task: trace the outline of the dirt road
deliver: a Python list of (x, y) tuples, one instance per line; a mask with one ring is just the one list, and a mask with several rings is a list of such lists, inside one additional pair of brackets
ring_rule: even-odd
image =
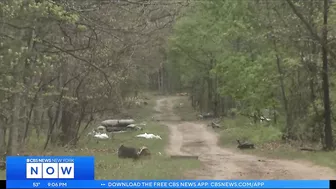
[(157, 101), (157, 105), (155, 108), (157, 112), (156, 118), (169, 127), (171, 133), (170, 136), (170, 144), (167, 150), (168, 153), (172, 155), (198, 155), (203, 165), (202, 169), (193, 171), (186, 173), (186, 178), (191, 179), (266, 179), (334, 179), (336, 176), (335, 172), (331, 169), (314, 165), (305, 161), (292, 161), (282, 160), (263, 158), (251, 155), (244, 154), (238, 151), (230, 149), (220, 148), (217, 144), (217, 134), (207, 128), (204, 124), (195, 122), (186, 122), (180, 121), (180, 117), (173, 113), (173, 100), (179, 97), (166, 97)]

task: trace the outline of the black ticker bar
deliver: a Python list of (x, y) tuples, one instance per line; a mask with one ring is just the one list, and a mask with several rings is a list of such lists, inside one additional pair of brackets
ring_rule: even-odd
[(329, 187), (330, 189), (335, 188), (336, 188), (336, 180), (330, 180), (330, 184)]
[(6, 180), (0, 180), (0, 185), (1, 183), (0, 188), (6, 188)]

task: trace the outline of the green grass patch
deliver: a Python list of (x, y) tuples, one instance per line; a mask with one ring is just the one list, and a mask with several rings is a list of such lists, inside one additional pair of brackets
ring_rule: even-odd
[[(153, 106), (155, 105), (157, 97), (150, 96), (150, 100), (147, 101), (149, 105), (138, 107), (134, 107), (128, 110), (128, 114), (132, 115), (137, 123), (144, 122), (146, 123), (142, 131), (134, 131), (130, 132), (113, 134), (112, 139), (98, 142), (95, 139), (84, 136), (80, 141), (76, 148), (51, 148), (46, 152), (41, 152), (42, 147), (45, 139), (41, 137), (41, 142), (31, 139), (25, 150), (25, 154), (38, 155), (55, 155), (91, 156), (95, 156), (95, 178), (98, 179), (154, 179), (183, 179), (183, 173), (187, 171), (187, 170), (199, 168), (200, 164), (198, 160), (171, 159), (164, 151), (169, 139), (169, 132), (167, 127), (151, 120), (151, 117), (154, 113)], [(131, 159), (119, 159), (117, 156), (117, 149), (121, 145), (136, 147), (147, 146), (152, 154), (151, 157), (142, 158), (138, 161), (134, 161)], [(162, 140), (158, 139), (148, 139), (135, 137), (137, 134), (150, 133), (161, 136)], [(106, 117), (106, 118), (99, 120), (92, 124), (91, 128), (96, 127), (102, 120), (111, 118)], [(6, 179), (5, 171), (0, 171), (0, 179)]]
[(243, 117), (239, 117), (234, 119), (226, 118), (222, 120), (221, 124), (225, 129), (220, 132), (220, 143), (224, 145), (228, 145), (237, 144), (237, 139), (244, 141), (248, 141), (257, 144), (257, 145), (269, 142), (277, 141), (281, 139), (282, 134), (280, 130), (278, 128), (271, 125), (265, 126), (267, 125), (259, 124), (251, 124), (249, 120)]
[(220, 138), (219, 142), (221, 146), (230, 147), (235, 147), (238, 145), (236, 140), (238, 139), (254, 143), (256, 146), (256, 150), (247, 150), (243, 151), (246, 153), (275, 158), (281, 158), (291, 160), (302, 159), (307, 160), (319, 165), (330, 167), (336, 170), (336, 152), (328, 152), (320, 151), (314, 152), (300, 151), (300, 144), (296, 143), (284, 143), (281, 139), (282, 134), (280, 129), (278, 129), (282, 127), (278, 125), (267, 124), (269, 125), (259, 124), (251, 124), (251, 120), (244, 117), (238, 117), (234, 119), (225, 118), (221, 123), (226, 129), (220, 131)]
[(0, 178), (1, 180), (5, 180), (6, 178), (6, 171), (4, 170), (0, 170)]
[[(184, 171), (189, 169), (198, 167), (198, 161), (188, 160), (173, 160), (165, 154), (164, 149), (168, 141), (168, 129), (166, 126), (160, 125), (156, 122), (148, 122), (143, 131), (115, 134), (113, 140), (109, 141), (104, 141), (97, 145), (94, 141), (90, 141), (87, 145), (87, 149), (82, 153), (74, 153), (74, 155), (85, 155), (88, 153), (95, 156), (96, 167), (96, 179), (182, 179)], [(138, 161), (134, 161), (130, 159), (120, 159), (117, 157), (116, 150), (120, 144), (136, 147), (147, 146), (150, 150), (152, 154), (150, 158), (143, 158)], [(136, 138), (135, 135), (146, 132), (161, 136), (163, 140), (155, 139)]]

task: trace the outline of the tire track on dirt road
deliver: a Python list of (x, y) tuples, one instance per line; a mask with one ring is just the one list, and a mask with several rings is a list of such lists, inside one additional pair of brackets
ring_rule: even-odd
[[(165, 97), (158, 100), (155, 108), (157, 112), (157, 115), (164, 125), (168, 125), (170, 132), (170, 142), (166, 152), (171, 155), (197, 155), (203, 166), (201, 169), (192, 171), (186, 173), (186, 178), (191, 179), (215, 179), (219, 180), (224, 179), (304, 179), (334, 179), (336, 175), (332, 169), (315, 165), (309, 162), (303, 161), (295, 161), (261, 158), (253, 155), (249, 155), (230, 149), (221, 148), (217, 144), (217, 134), (207, 128), (204, 124), (197, 122), (189, 122), (181, 121), (180, 117), (174, 114), (173, 109), (173, 101), (179, 97)], [(258, 161), (261, 159), (266, 161)]]

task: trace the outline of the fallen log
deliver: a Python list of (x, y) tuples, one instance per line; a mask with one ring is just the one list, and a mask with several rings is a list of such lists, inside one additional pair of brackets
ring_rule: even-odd
[(107, 132), (123, 131), (126, 131), (128, 129), (125, 127), (106, 127)]
[(117, 121), (119, 121), (119, 124), (126, 125), (133, 124), (136, 122), (132, 119), (122, 119)]
[(305, 151), (316, 152), (317, 150), (310, 148), (300, 148), (301, 151)]
[(116, 126), (121, 127), (125, 127), (131, 124), (135, 123), (136, 122), (132, 119), (122, 119), (120, 120), (105, 120), (101, 122), (101, 125), (107, 127), (111, 127)]
[(198, 156), (186, 155), (171, 155), (170, 157), (173, 159), (179, 159), (177, 158), (188, 159), (198, 159)]
[(138, 130), (142, 130), (142, 127), (141, 127), (134, 125), (130, 124), (132, 125), (129, 125), (125, 127), (124, 126), (120, 127), (121, 126), (106, 127), (106, 131), (109, 132), (125, 131)]
[(250, 143), (242, 143), (238, 140), (237, 139), (238, 144), (237, 148), (242, 149), (254, 149), (254, 147), (255, 149), (254, 144)]

